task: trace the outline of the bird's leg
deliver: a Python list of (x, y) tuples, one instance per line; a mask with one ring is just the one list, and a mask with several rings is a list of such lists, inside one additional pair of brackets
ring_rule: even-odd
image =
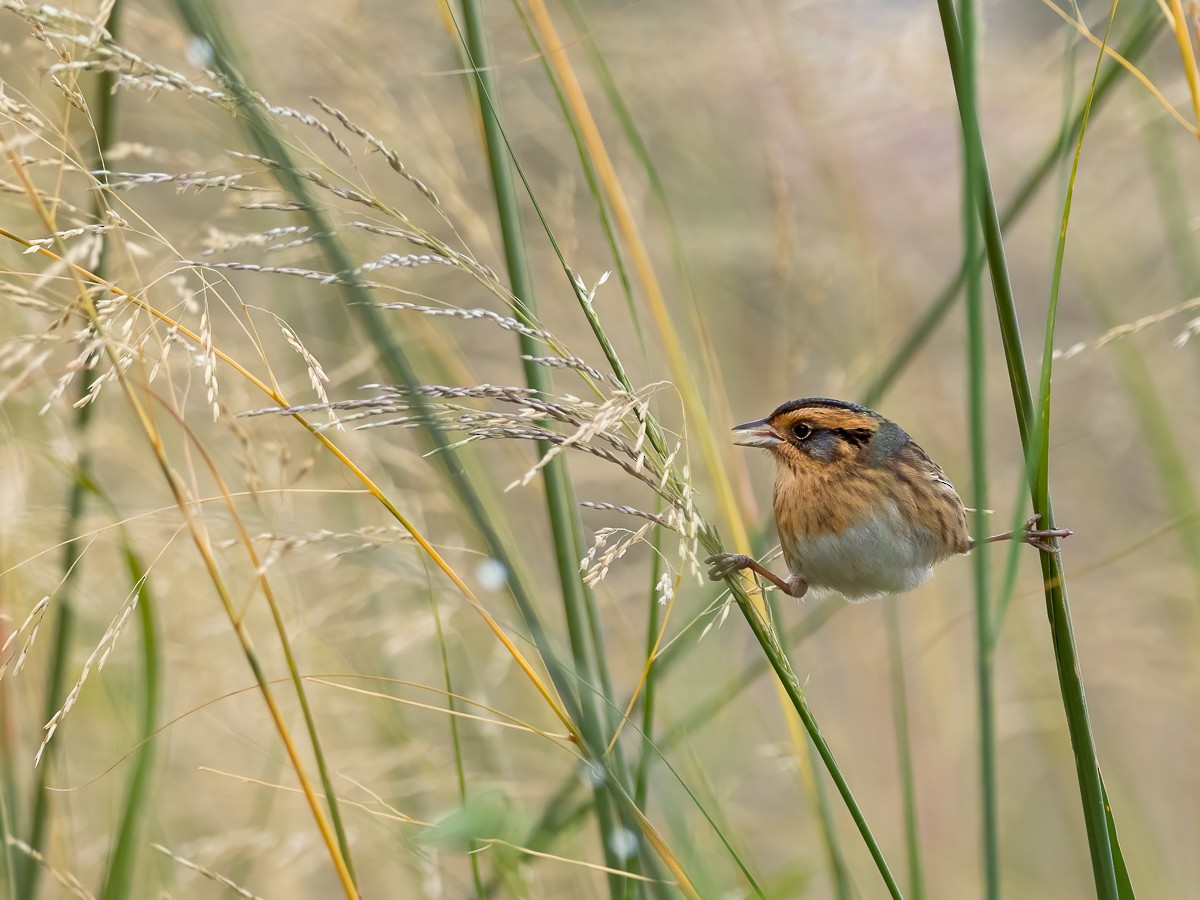
[(715, 581), (720, 581), (740, 570), (749, 569), (769, 581), (781, 591), (797, 599), (803, 597), (809, 585), (799, 578), (792, 580), (784, 580), (766, 568), (753, 558), (743, 554), (732, 554), (726, 553), (712, 555), (705, 560), (709, 567), (709, 579)]
[(1040, 514), (1036, 514), (1027, 521), (1022, 529), (1018, 531), (1011, 531), (988, 537), (984, 539), (972, 541), (972, 548), (981, 543), (987, 543), (1015, 539), (1019, 539), (1044, 552), (1051, 553), (1059, 553), (1059, 548), (1047, 543), (1046, 538), (1063, 538), (1073, 535), (1072, 531), (1068, 529), (1039, 529), (1035, 528), (1040, 519)]

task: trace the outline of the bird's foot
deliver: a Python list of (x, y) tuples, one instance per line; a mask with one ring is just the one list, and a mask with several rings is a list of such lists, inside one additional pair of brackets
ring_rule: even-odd
[(1035, 527), (1039, 522), (1041, 518), (1040, 514), (1034, 514), (1025, 524), (1023, 531), (1023, 541), (1044, 552), (1055, 554), (1060, 552), (1060, 548), (1048, 543), (1046, 539), (1055, 538), (1065, 538), (1072, 535), (1073, 531), (1064, 528), (1048, 529), (1039, 529)]
[(708, 576), (710, 580), (721, 581), (739, 571), (748, 568), (753, 568), (754, 560), (745, 554), (720, 553), (709, 556), (705, 561), (708, 566)]

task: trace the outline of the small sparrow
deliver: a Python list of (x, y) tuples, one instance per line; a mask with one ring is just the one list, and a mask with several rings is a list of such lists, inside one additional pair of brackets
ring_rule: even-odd
[[(811, 588), (835, 590), (855, 602), (914, 589), (931, 578), (933, 566), (952, 555), (968, 553), (979, 542), (969, 537), (965, 505), (941, 469), (900, 426), (866, 407), (835, 399), (809, 398), (786, 402), (765, 418), (735, 427), (737, 445), (766, 448), (777, 462), (773, 502), (778, 535), (790, 578), (782, 579), (745, 554), (719, 554), (708, 558), (710, 579), (721, 580), (741, 569), (750, 569), (793, 597), (800, 598)], [(1037, 515), (1022, 530), (984, 538), (983, 543), (1017, 538), (1049, 554), (1059, 550), (1048, 541), (1073, 534), (1067, 529), (1036, 529)]]

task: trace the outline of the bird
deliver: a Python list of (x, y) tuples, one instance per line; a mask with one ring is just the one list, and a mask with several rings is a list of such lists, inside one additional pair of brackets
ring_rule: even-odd
[(1038, 529), (1039, 515), (1027, 520), (1023, 529), (976, 540), (969, 536), (965, 504), (939, 465), (899, 425), (869, 408), (847, 401), (817, 397), (786, 401), (765, 418), (735, 427), (736, 445), (766, 449), (775, 460), (774, 513), (783, 558), (790, 574), (783, 579), (748, 555), (720, 553), (706, 559), (711, 580), (723, 580), (741, 570), (751, 570), (791, 597), (802, 598), (809, 591), (837, 591), (853, 603), (911, 591), (930, 579), (935, 565), (955, 555), (966, 554), (980, 543), (1019, 539), (1047, 553), (1059, 552), (1053, 541), (1073, 534), (1065, 528)]

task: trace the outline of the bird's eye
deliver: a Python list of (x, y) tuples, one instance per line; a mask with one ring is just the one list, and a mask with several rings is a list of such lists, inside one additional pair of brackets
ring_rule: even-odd
[(812, 433), (812, 428), (803, 423), (798, 423), (791, 429), (795, 438), (802, 441), (810, 437)]

